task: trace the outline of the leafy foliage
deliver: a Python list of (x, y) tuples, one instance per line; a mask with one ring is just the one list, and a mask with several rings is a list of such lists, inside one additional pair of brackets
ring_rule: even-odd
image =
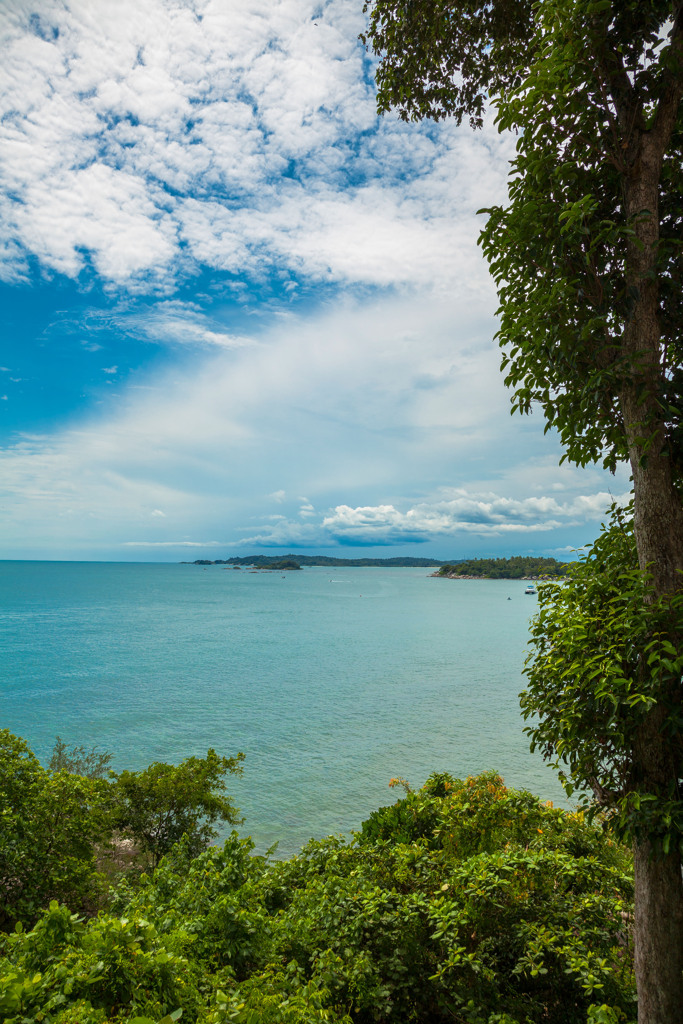
[(515, 70), (526, 53), (531, 32), (533, 4), (527, 0), (495, 0), (491, 4), (477, 0), (461, 0), (456, 4), (451, 0), (365, 0), (363, 11), (369, 14), (369, 31), (360, 37), (364, 43), (370, 42), (375, 53), (383, 57), (376, 73), (378, 111), (382, 114), (396, 107), (402, 120), (440, 119), (452, 115), (459, 124), (466, 115), (473, 127), (481, 127), (488, 94), (499, 92), (516, 79)]
[(182, 838), (191, 856), (200, 853), (217, 835), (214, 822), (236, 823), (238, 812), (225, 792), (225, 775), (241, 771), (242, 753), (233, 758), (220, 757), (210, 748), (205, 758), (190, 757), (177, 766), (157, 762), (142, 772), (109, 773), (109, 779), (99, 777), (112, 756), (82, 747), (68, 747), (58, 738), (48, 770), (43, 768), (26, 743), (6, 730), (0, 730), (0, 928), (18, 920), (30, 924), (52, 899), (67, 901), (72, 910), (91, 910), (101, 903), (105, 883), (97, 869), (98, 856), (119, 846), (123, 837), (129, 836), (153, 866)]
[(221, 848), (210, 848), (194, 858), (189, 838), (177, 845), (152, 874), (133, 885), (123, 881), (113, 895), (109, 911), (89, 921), (54, 903), (33, 928), (5, 935), (0, 962), (0, 1011), (10, 1024), (99, 1024), (182, 1015), (183, 1024), (370, 1024), (446, 1024), (522, 1024), (545, 1019), (570, 1024), (622, 1024), (633, 1019), (633, 986), (629, 929), (632, 889), (629, 854), (581, 815), (554, 809), (529, 794), (507, 789), (494, 772), (461, 781), (443, 773), (431, 777), (422, 789), (373, 814), (352, 842), (333, 837), (311, 843), (289, 861), (269, 863), (233, 832)]
[[(669, 636), (683, 630), (683, 592), (666, 601), (652, 595), (650, 579), (638, 569), (632, 518), (629, 512), (613, 506), (610, 524), (578, 563), (571, 566), (568, 578), (561, 584), (544, 584), (539, 591), (539, 614), (532, 625), (532, 646), (526, 669), (530, 687), (522, 695), (523, 714), (534, 723), (526, 730), (545, 756), (564, 768), (560, 776), (570, 796), (577, 785), (593, 792), (621, 837), (630, 840), (644, 832), (656, 840), (664, 853), (683, 845), (683, 809), (678, 782), (683, 773), (683, 717), (679, 702), (671, 699), (672, 686), (683, 676), (683, 652), (674, 647)], [(666, 785), (658, 789), (643, 777), (632, 754), (645, 719), (653, 708), (660, 708), (660, 729), (669, 736), (676, 753)], [(590, 811), (590, 802), (584, 789), (585, 810)]]
[(52, 899), (68, 900), (74, 908), (86, 907), (98, 898), (99, 887), (95, 866), (95, 847), (111, 830), (107, 782), (44, 769), (23, 741), (6, 730), (0, 730), (0, 926), (9, 924), (18, 919), (31, 920)]
[[(624, 343), (640, 292), (629, 269), (629, 256), (649, 215), (642, 203), (630, 217), (623, 203), (623, 180), (631, 173), (628, 164), (636, 124), (646, 130), (679, 59), (675, 44), (659, 37), (672, 10), (669, 4), (626, 5), (615, 17), (614, 5), (596, 0), (559, 0), (539, 5), (531, 52), (537, 55), (519, 84), (497, 106), (499, 127), (520, 132), (511, 174), (509, 207), (493, 207), (481, 240), (499, 290), (501, 325), (498, 339), (505, 350), (506, 383), (515, 389), (515, 407), (528, 413), (533, 402), (541, 403), (548, 426), (557, 426), (568, 458), (581, 465), (602, 459), (609, 468), (628, 457), (628, 435), (618, 397), (639, 377), (645, 363)], [(673, 161), (679, 176), (683, 137), (681, 114), (665, 158), (669, 188), (662, 197), (664, 209), (654, 263), (649, 273), (657, 277), (662, 359), (673, 375), (657, 373), (656, 410), (667, 423), (670, 452), (681, 466), (676, 439), (680, 433), (680, 368), (683, 352), (679, 330), (681, 254), (680, 241), (683, 208), (669, 163)], [(634, 83), (633, 95), (627, 100), (627, 69)], [(629, 102), (630, 127), (622, 122)], [(648, 435), (644, 421), (640, 431), (644, 444)], [(641, 393), (641, 418), (648, 414)]]
[(83, 746), (73, 745), (69, 746), (58, 735), (47, 767), (54, 772), (64, 772), (92, 779), (97, 778), (105, 778), (110, 768), (113, 755), (105, 751), (101, 751), (95, 746), (89, 749)]
[[(611, 820), (634, 840), (639, 1011), (643, 1024), (665, 1024), (679, 1017), (683, 1000), (683, 892), (680, 845), (682, 765), (679, 708), (683, 698), (680, 663), (683, 556), (683, 354), (682, 315), (683, 237), (683, 2), (616, 2), (612, 0), (541, 0), (530, 6), (502, 0), (368, 0), (370, 44), (381, 59), (377, 74), (379, 112), (395, 106), (404, 120), (451, 115), (481, 126), (485, 99), (492, 98), (498, 126), (517, 135), (506, 206), (491, 207), (480, 240), (497, 286), (503, 366), (515, 409), (525, 414), (538, 404), (563, 443), (564, 457), (581, 466), (600, 461), (611, 469), (628, 460), (633, 480), (635, 545), (639, 570), (627, 561), (618, 569), (613, 558), (603, 586), (587, 568), (581, 577), (587, 598), (602, 590), (598, 605), (610, 623), (586, 622), (571, 594), (554, 591), (556, 614), (547, 602), (535, 637), (540, 652), (526, 708), (542, 717), (532, 735), (613, 810)], [(616, 574), (623, 573), (624, 601), (608, 595)], [(630, 649), (621, 638), (632, 628), (635, 646)], [(583, 630), (583, 652), (574, 638)]]
[(178, 931), (161, 936), (156, 926), (143, 918), (118, 918), (105, 914), (88, 923), (54, 901), (30, 933), (19, 929), (5, 938), (5, 958), (0, 983), (0, 1011), (8, 1021), (24, 1022), (60, 1020), (67, 1007), (79, 1005), (79, 1019), (88, 1023), (110, 1018), (124, 1011), (127, 1019), (141, 1014), (156, 1019), (183, 1004), (196, 1014), (198, 976), (190, 961), (183, 955), (190, 939)]
[[(541, 404), (548, 425), (558, 428), (568, 458), (582, 465), (603, 459), (609, 467), (628, 457), (627, 432), (621, 397), (631, 386), (640, 390), (641, 444), (648, 444), (644, 418), (664, 421), (666, 453), (683, 473), (681, 295), (683, 207), (680, 184), (683, 155), (683, 58), (681, 5), (656, 0), (618, 5), (607, 0), (543, 0), (539, 3), (469, 0), (366, 0), (369, 28), (362, 38), (380, 58), (376, 72), (378, 112), (396, 109), (403, 120), (468, 116), (473, 126), (481, 126), (487, 102), (495, 104), (499, 128), (517, 133), (517, 153), (511, 168), (509, 206), (491, 208), (481, 241), (499, 290), (500, 343), (505, 349), (503, 363), (516, 408), (527, 413), (535, 401)], [(659, 335), (653, 339), (629, 339), (637, 304), (650, 298), (647, 288), (656, 281), (655, 305)], [(648, 166), (656, 176), (647, 193), (636, 183)], [(659, 357), (654, 361), (646, 352), (654, 343)], [(625, 202), (625, 191), (635, 188), (633, 203)], [(645, 157), (642, 145), (660, 147)], [(658, 210), (648, 204), (653, 194)]]
[(178, 766), (157, 762), (140, 772), (126, 771), (113, 775), (115, 782), (114, 793), (118, 808), (117, 823), (149, 855), (153, 867), (186, 835), (192, 851), (196, 855), (218, 835), (212, 824), (218, 821), (233, 824), (239, 820), (237, 811), (229, 797), (225, 795), (225, 775), (241, 773), (242, 752), (235, 757), (222, 757), (210, 748), (205, 758), (189, 757)]

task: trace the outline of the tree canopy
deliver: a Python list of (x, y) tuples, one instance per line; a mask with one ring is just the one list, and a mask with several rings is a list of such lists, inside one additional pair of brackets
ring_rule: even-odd
[[(492, 98), (499, 127), (518, 133), (517, 152), (510, 174), (510, 206), (492, 208), (481, 240), (499, 288), (501, 325), (499, 338), (516, 407), (528, 412), (533, 402), (541, 403), (549, 425), (557, 426), (569, 459), (581, 464), (602, 459), (610, 466), (629, 458), (630, 449), (668, 460), (678, 477), (683, 471), (680, 397), (683, 392), (682, 279), (683, 196), (680, 181), (683, 152), (683, 31), (681, 3), (614, 4), (605, 0), (544, 0), (540, 3), (431, 0), (375, 0), (364, 5), (371, 16), (366, 40), (381, 57), (376, 73), (380, 113), (395, 107), (403, 119), (470, 117), (480, 127), (487, 98)], [(644, 305), (657, 321), (658, 337), (644, 338), (637, 315)], [(631, 417), (620, 399), (631, 390), (640, 410)]]
[(376, 70), (377, 106), (380, 114), (396, 109), (403, 121), (417, 121), (426, 117), (437, 121), (452, 115), (459, 124), (467, 116), (473, 128), (482, 126), (489, 95), (500, 93), (516, 81), (516, 69), (528, 56), (529, 41), (533, 31), (533, 0), (498, 0), (492, 3), (470, 0), (456, 3), (451, 0), (365, 0), (363, 11), (369, 14), (369, 29), (360, 38), (382, 57)]
[(76, 911), (96, 900), (99, 884), (95, 871), (95, 846), (111, 833), (107, 782), (61, 772), (54, 772), (44, 769), (26, 743), (6, 730), (0, 730), (0, 928), (19, 919), (30, 921), (52, 899), (69, 899)]
[(239, 821), (237, 809), (225, 791), (227, 774), (241, 772), (242, 754), (223, 758), (210, 748), (205, 758), (189, 757), (176, 766), (157, 762), (141, 771), (108, 772), (106, 779), (101, 777), (112, 755), (82, 746), (67, 747), (58, 737), (48, 769), (43, 767), (23, 739), (0, 729), (0, 928), (18, 921), (30, 924), (51, 900), (65, 900), (75, 912), (96, 907), (106, 883), (98, 864), (105, 852), (113, 852), (124, 837), (133, 841), (135, 851), (153, 868), (183, 837), (188, 851), (196, 856), (217, 837), (216, 822), (233, 824)]
[(68, 773), (83, 776), (87, 778), (105, 778), (110, 768), (113, 756), (110, 752), (100, 750), (95, 746), (88, 748), (82, 745), (69, 745), (57, 735), (48, 767), (51, 771)]
[(231, 798), (225, 794), (227, 774), (241, 774), (244, 755), (240, 753), (234, 757), (220, 757), (214, 749), (209, 749), (205, 758), (189, 757), (176, 766), (157, 762), (140, 771), (124, 771), (115, 775), (114, 796), (117, 807), (117, 823), (151, 859), (152, 866), (156, 866), (164, 855), (185, 836), (193, 855), (205, 849), (218, 834), (213, 826), (217, 822), (235, 825), (240, 819)]
[[(454, 2), (443, 0), (368, 0), (369, 26), (366, 40), (378, 56), (378, 110), (396, 108), (405, 120), (451, 116), (482, 125), (486, 103), (491, 102), (499, 128), (516, 134), (516, 155), (511, 167), (508, 205), (490, 208), (480, 240), (499, 291), (499, 340), (514, 409), (525, 413), (538, 404), (564, 444), (565, 457), (580, 465), (601, 461), (609, 468), (628, 460), (633, 480), (633, 550), (647, 582), (636, 588), (629, 561), (622, 566), (630, 602), (603, 601), (602, 614), (638, 618), (640, 650), (623, 673), (648, 700), (630, 704), (614, 694), (620, 714), (632, 713), (618, 757), (626, 759), (634, 796), (629, 803), (636, 869), (636, 946), (640, 1020), (663, 1024), (679, 1018), (683, 999), (683, 888), (681, 883), (682, 815), (674, 813), (667, 854), (661, 846), (663, 821), (683, 791), (679, 709), (683, 700), (680, 671), (659, 673), (660, 661), (648, 662), (647, 645), (654, 635), (677, 651), (683, 642), (680, 595), (683, 578), (683, 290), (683, 3), (603, 0), (541, 0), (531, 5), (501, 0)], [(574, 727), (563, 734), (562, 749), (574, 769), (584, 764), (585, 744), (598, 740), (601, 720), (566, 712), (567, 700), (586, 699), (588, 683), (597, 702), (617, 681), (604, 657), (605, 632), (592, 628), (585, 633), (585, 660), (596, 657), (593, 676), (578, 671), (567, 606), (556, 591), (555, 611), (546, 604), (541, 627), (553, 640), (563, 708)], [(549, 675), (539, 670), (530, 675), (530, 690), (551, 735), (556, 726), (557, 703), (547, 700)], [(537, 633), (542, 662), (552, 652)], [(598, 783), (596, 800), (611, 799)], [(571, 660), (562, 669), (561, 651)]]

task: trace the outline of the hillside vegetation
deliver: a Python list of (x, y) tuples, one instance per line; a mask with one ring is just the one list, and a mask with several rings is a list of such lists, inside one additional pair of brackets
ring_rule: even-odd
[(435, 575), (452, 578), (463, 577), (475, 577), (491, 579), (537, 579), (546, 577), (555, 578), (566, 574), (568, 566), (551, 558), (528, 556), (515, 556), (510, 558), (484, 558), (460, 561), (454, 564), (444, 564)]
[[(148, 859), (145, 874), (134, 860), (127, 868), (101, 875), (102, 852), (128, 838), (144, 844), (144, 829), (132, 830), (133, 815), (113, 812), (120, 803), (120, 776), (105, 781), (41, 768), (20, 740), (0, 732), (4, 763), (0, 779), (4, 824), (0, 837), (0, 875), (3, 893), (12, 892), (22, 850), (39, 842), (43, 867), (34, 901), (25, 886), (20, 901), (5, 907), (5, 932), (0, 935), (0, 1016), (10, 1024), (174, 1024), (324, 1024), (527, 1024), (544, 1021), (560, 1024), (614, 1024), (635, 1021), (630, 931), (632, 880), (630, 854), (582, 816), (545, 805), (529, 793), (507, 789), (495, 772), (459, 781), (446, 774), (433, 774), (418, 792), (408, 791), (397, 802), (373, 813), (354, 837), (312, 841), (296, 856), (281, 862), (254, 855), (252, 843), (233, 832), (221, 846), (208, 848), (199, 818), (187, 817), (187, 835), (169, 846), (156, 869)], [(154, 765), (144, 773), (127, 773), (128, 810), (163, 810), (162, 821), (175, 822), (179, 811), (167, 786), (156, 790), (163, 809), (146, 800), (157, 780), (183, 769), (186, 794), (206, 769), (204, 758), (179, 767)], [(48, 836), (61, 837), (68, 820), (97, 822), (74, 851), (67, 871), (65, 848), (54, 858)], [(225, 759), (222, 775), (214, 754), (215, 782), (239, 767), (237, 759)], [(228, 820), (235, 808), (223, 804)]]

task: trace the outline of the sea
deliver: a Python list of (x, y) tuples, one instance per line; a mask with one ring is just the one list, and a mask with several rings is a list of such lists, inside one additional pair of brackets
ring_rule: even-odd
[(140, 769), (155, 761), (176, 762), (212, 747), (222, 755), (245, 754), (243, 776), (229, 778), (228, 789), (245, 820), (238, 831), (252, 837), (260, 853), (278, 844), (274, 856), (289, 856), (310, 839), (355, 830), (373, 809), (394, 802), (401, 792), (388, 787), (391, 778), (402, 777), (417, 789), (434, 770), (460, 777), (493, 769), (509, 784), (564, 806), (563, 792), (553, 771), (529, 747), (518, 702), (530, 622), (538, 598), (525, 595), (524, 581), (451, 580), (431, 577), (432, 569), (315, 567), (285, 572), (180, 564), (0, 561), (0, 726), (22, 736), (43, 763), (47, 763), (57, 735), (68, 743), (111, 752), (113, 769)]

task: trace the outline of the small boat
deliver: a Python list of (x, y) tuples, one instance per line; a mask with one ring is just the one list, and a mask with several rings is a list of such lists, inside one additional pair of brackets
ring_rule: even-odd
[(537, 593), (533, 584), (529, 584), (526, 588), (525, 590), (525, 594), (528, 595), (533, 595)]

